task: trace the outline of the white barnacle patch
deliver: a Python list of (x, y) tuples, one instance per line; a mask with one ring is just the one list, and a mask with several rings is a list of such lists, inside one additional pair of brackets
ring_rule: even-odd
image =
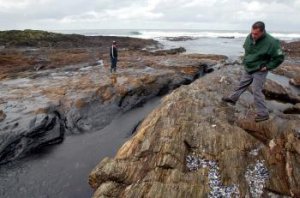
[(253, 198), (259, 198), (263, 194), (263, 190), (265, 186), (266, 181), (269, 179), (269, 174), (267, 169), (264, 165), (263, 161), (257, 160), (255, 165), (252, 165), (248, 166), (246, 171), (245, 176), (247, 182), (250, 188), (250, 192)]
[(190, 171), (195, 171), (201, 168), (209, 168), (208, 178), (209, 180), (209, 185), (211, 190), (208, 197), (211, 198), (224, 198), (239, 197), (239, 190), (237, 186), (236, 185), (224, 186), (221, 181), (219, 173), (219, 168), (217, 162), (210, 160), (203, 159), (199, 157), (189, 155), (186, 157), (187, 167)]

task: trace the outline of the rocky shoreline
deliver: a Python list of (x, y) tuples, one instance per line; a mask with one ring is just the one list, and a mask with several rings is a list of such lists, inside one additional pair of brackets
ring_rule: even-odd
[[(168, 94), (163, 100), (162, 104), (134, 129), (135, 135), (125, 143), (114, 158), (104, 158), (89, 176), (89, 183), (96, 190), (93, 197), (169, 197), (242, 196), (270, 196), (274, 194), (296, 197), (300, 196), (298, 179), (300, 178), (299, 119), (299, 109), (300, 98), (298, 86), (299, 55), (297, 51), (299, 43), (282, 43), (288, 56), (283, 65), (274, 71), (293, 85), (283, 84), (281, 80), (269, 79), (264, 90), (271, 113), (271, 120), (258, 124), (251, 121), (253, 111), (251, 90), (246, 92), (237, 106), (233, 107), (220, 103), (220, 98), (234, 86), (243, 71), (239, 61), (230, 62), (224, 55), (183, 54), (184, 48), (166, 50), (160, 49), (157, 41), (118, 37), (86, 37), (79, 35), (70, 35), (50, 34), (43, 32), (34, 32), (39, 36), (25, 43), (21, 38), (14, 43), (10, 37), (0, 41), (1, 47), (0, 52), (0, 164), (13, 161), (29, 154), (34, 150), (46, 146), (63, 142), (66, 135), (97, 131), (109, 124), (113, 118), (119, 114), (142, 104), (153, 97)], [(120, 60), (117, 74), (110, 74), (109, 65), (108, 48), (112, 40), (117, 40), (120, 45)], [(199, 77), (210, 71), (215, 71), (198, 80)], [(31, 35), (31, 31), (24, 33)]]
[[(211, 67), (225, 61), (226, 57), (210, 55), (180, 55), (181, 48), (177, 49), (152, 51), (141, 49), (147, 47), (141, 45), (140, 49), (133, 49), (129, 46), (120, 50), (120, 61), (117, 74), (110, 74), (107, 52), (94, 60), (87, 58), (76, 64), (72, 64), (74, 60), (72, 55), (67, 55), (59, 49), (37, 49), (26, 54), (35, 58), (42, 55), (47, 51), (54, 51), (59, 62), (48, 61), (44, 67), (33, 71), (32, 64), (19, 73), (17, 67), (15, 72), (2, 70), (2, 74), (6, 75), (1, 82), (1, 95), (0, 108), (1, 112), (0, 139), (1, 143), (0, 150), (0, 163), (5, 163), (20, 158), (33, 150), (45, 146), (62, 142), (66, 134), (89, 132), (99, 130), (108, 124), (118, 114), (133, 108), (156, 96), (165, 94), (182, 85), (191, 83)], [(15, 54), (9, 48), (7, 52), (3, 49), (1, 54), (10, 53)], [(86, 53), (90, 52), (96, 48), (85, 48)], [(79, 49), (68, 49), (68, 53), (72, 53)], [(134, 41), (133, 45), (141, 39), (129, 39)], [(25, 48), (14, 49), (22, 52)], [(15, 58), (15, 62), (23, 62)], [(1, 65), (4, 69), (8, 65)], [(123, 40), (120, 38), (113, 38), (117, 40)], [(32, 53), (37, 53), (35, 57)]]

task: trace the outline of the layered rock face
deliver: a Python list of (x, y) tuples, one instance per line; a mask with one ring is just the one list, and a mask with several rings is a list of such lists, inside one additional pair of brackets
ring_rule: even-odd
[(271, 118), (267, 121), (256, 123), (254, 119), (254, 112), (251, 91), (246, 91), (242, 96), (235, 107), (221, 102), (221, 97), (228, 94), (237, 82), (237, 76), (241, 76), (241, 66), (226, 65), (219, 70), (200, 79), (189, 85), (181, 87), (167, 96), (163, 98), (161, 105), (157, 108), (142, 122), (134, 136), (121, 147), (114, 158), (105, 158), (94, 168), (89, 177), (89, 183), (95, 190), (94, 197), (245, 197), (270, 197), (283, 196), (300, 197), (300, 146), (300, 116), (296, 114), (284, 114), (283, 111), (272, 109), (271, 101), (268, 101)]

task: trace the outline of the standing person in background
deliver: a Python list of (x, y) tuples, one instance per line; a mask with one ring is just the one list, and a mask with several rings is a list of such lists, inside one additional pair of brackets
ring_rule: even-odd
[(111, 70), (110, 68), (111, 74), (113, 71), (116, 72), (117, 63), (118, 59), (118, 52), (117, 45), (116, 41), (113, 41), (111, 48), (110, 46), (110, 50), (111, 66)]
[(265, 24), (259, 20), (252, 25), (251, 33), (247, 37), (243, 46), (245, 50), (245, 53), (243, 61), (245, 72), (241, 79), (239, 84), (231, 94), (227, 97), (223, 97), (222, 101), (235, 105), (239, 98), (242, 93), (252, 84), (252, 89), (254, 98), (254, 102), (256, 110), (256, 114), (255, 121), (258, 122), (270, 119), (268, 110), (266, 106), (264, 94), (262, 92), (266, 79), (269, 70), (275, 69), (277, 67), (283, 62), (284, 56), (280, 44), (278, 40), (274, 38), (265, 31)]

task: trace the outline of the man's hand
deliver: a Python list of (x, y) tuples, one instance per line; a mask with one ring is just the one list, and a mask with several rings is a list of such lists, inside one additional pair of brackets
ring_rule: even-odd
[(265, 66), (261, 68), (260, 71), (267, 71), (267, 67)]

